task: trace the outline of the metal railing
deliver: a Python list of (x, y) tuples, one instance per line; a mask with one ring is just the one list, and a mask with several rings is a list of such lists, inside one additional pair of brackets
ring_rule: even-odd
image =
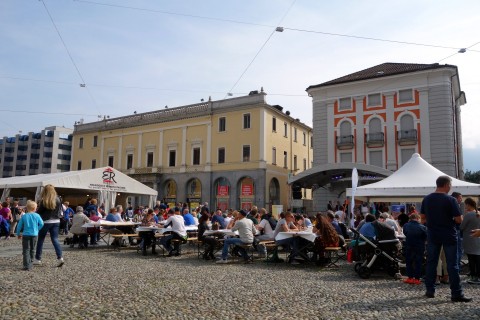
[(350, 149), (354, 147), (354, 136), (352, 135), (343, 135), (345, 136), (340, 136), (336, 137), (336, 142), (337, 148), (342, 149)]
[(384, 133), (382, 132), (377, 132), (375, 133), (367, 133), (366, 136), (366, 142), (367, 146), (371, 147), (372, 146), (383, 146), (385, 141)]
[(411, 129), (409, 130), (401, 130), (397, 131), (397, 137), (398, 143), (399, 145), (403, 145), (416, 144), (418, 140), (417, 130), (415, 129)]

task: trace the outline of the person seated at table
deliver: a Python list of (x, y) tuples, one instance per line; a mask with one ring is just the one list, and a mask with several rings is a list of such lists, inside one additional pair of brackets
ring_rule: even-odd
[(304, 225), (306, 228), (310, 228), (313, 227), (313, 224), (307, 214), (304, 214), (302, 215), (304, 219)]
[[(105, 220), (107, 221), (114, 222), (123, 222), (122, 218), (118, 214), (117, 210), (114, 206), (113, 208), (110, 208), (109, 213), (106, 218)], [(102, 228), (105, 233), (114, 234), (121, 234), (125, 233), (118, 227), (112, 226), (107, 226)], [(121, 246), (120, 242), (118, 238), (115, 238), (111, 245), (116, 246)]]
[(327, 211), (326, 220), (331, 224), (338, 235), (339, 237), (339, 246), (343, 248), (345, 244), (345, 238), (348, 237), (347, 230), (346, 226), (342, 223), (338, 221), (335, 217), (334, 213), (331, 211)]
[(219, 208), (215, 213), (211, 220), (212, 224), (212, 225), (217, 222), (219, 224), (219, 228), (222, 229), (226, 229), (227, 227), (226, 222), (225, 224), (225, 219), (224, 219), (222, 211)]
[[(100, 238), (100, 227), (91, 227), (87, 228), (87, 234), (90, 235), (90, 245), (97, 245)], [(100, 220), (100, 217), (96, 214), (98, 213), (92, 213), (89, 218), (91, 222), (96, 222)]]
[(326, 262), (325, 259), (325, 247), (338, 247), (340, 237), (335, 229), (328, 219), (319, 212), (316, 217), (316, 224), (313, 229), (313, 232), (317, 234), (314, 245), (314, 260), (321, 264)]
[(256, 206), (253, 206), (251, 210), (247, 217), (249, 219), (255, 224), (253, 225), (258, 225), (259, 221), (258, 222), (259, 216), (258, 210)]
[(205, 250), (203, 255), (203, 259), (208, 260), (215, 259), (214, 252), (215, 247), (217, 246), (219, 242), (217, 241), (215, 237), (211, 236), (206, 236), (204, 235), (205, 231), (210, 230), (210, 229), (208, 225), (209, 216), (207, 213), (203, 213), (199, 220), (198, 231), (197, 239), (205, 244)]
[(286, 247), (290, 250), (292, 250), (292, 254), (290, 256), (289, 262), (293, 264), (298, 264), (294, 259), (297, 254), (298, 250), (298, 241), (295, 239), (298, 237), (290, 237), (280, 240), (276, 240), (277, 236), (280, 232), (288, 232), (299, 231), (297, 227), (294, 224), (294, 215), (290, 212), (284, 213), (284, 218), (281, 218), (277, 223), (276, 227), (274, 231), (274, 237), (276, 244), (281, 246)]
[[(228, 263), (227, 259), (229, 247), (231, 245), (241, 245), (252, 244), (254, 240), (254, 236), (256, 232), (255, 226), (251, 220), (246, 218), (247, 214), (245, 210), (240, 210), (236, 218), (236, 222), (231, 230), (234, 231), (238, 231), (239, 235), (239, 238), (234, 237), (225, 239), (221, 259), (215, 262), (221, 264)], [(239, 251), (243, 258), (245, 263), (250, 262), (248, 257), (247, 252), (243, 247), (238, 247)]]
[(236, 220), (237, 221), (236, 219), (239, 214), (240, 213), (236, 210), (235, 209), (232, 213), (232, 218), (226, 227), (226, 229), (232, 229), (232, 228), (235, 224)]
[(187, 234), (185, 226), (183, 217), (180, 213), (180, 209), (178, 207), (174, 207), (174, 214), (168, 218), (165, 222), (165, 227), (171, 226), (172, 230), (169, 234), (165, 236), (161, 239), (161, 243), (165, 249), (169, 252), (168, 256), (174, 256), (172, 255), (179, 256), (180, 254), (180, 242), (176, 241), (172, 249), (171, 243), (174, 238), (179, 240), (186, 241), (187, 237)]
[[(156, 244), (153, 231), (142, 231), (138, 233), (142, 240), (139, 246), (142, 250), (142, 254), (146, 256), (147, 252), (146, 249), (150, 246), (152, 246), (152, 254), (156, 254)], [(145, 227), (149, 227), (157, 225), (156, 224), (155, 219), (154, 210), (150, 209), (148, 209), (147, 213), (141, 222), (141, 226)]]
[(396, 220), (392, 219), (389, 213), (388, 212), (384, 212), (379, 215), (379, 221), (382, 222), (386, 223), (388, 225), (397, 233), (400, 231), (400, 228)]
[[(261, 216), (261, 220), (259, 224), (255, 226), (257, 230), (261, 232), (261, 235), (259, 235), (255, 237), (257, 241), (265, 241), (274, 240), (274, 231), (273, 231), (276, 226), (277, 225), (273, 225), (270, 219), (272, 218), (266, 211), (263, 207), (262, 209), (260, 209)], [(259, 244), (257, 247), (258, 251), (263, 257), (267, 257), (267, 250), (265, 246), (266, 245)]]
[(70, 246), (70, 248), (73, 248), (75, 243), (79, 242), (79, 249), (83, 249), (88, 247), (88, 236), (86, 228), (81, 227), (86, 223), (90, 223), (90, 219), (84, 214), (84, 210), (82, 206), (76, 206), (76, 212), (72, 219), (72, 225), (70, 231), (73, 235), (73, 242)]
[(90, 200), (84, 209), (87, 216), (88, 217), (89, 217), (94, 214), (97, 215), (98, 215), (98, 212), (97, 199), (93, 198), (94, 199), (90, 199)]
[(185, 226), (190, 226), (195, 225), (195, 221), (192, 214), (190, 213), (188, 208), (184, 208), (186, 209), (183, 209), (183, 215)]
[(301, 215), (295, 215), (294, 218), (294, 223), (297, 228), (297, 229), (302, 230), (306, 229), (305, 225), (304, 224), (304, 217)]
[(141, 210), (138, 208), (137, 208), (134, 213), (133, 220), (132, 218), (133, 222), (140, 222), (142, 221), (144, 217), (143, 212), (143, 210)]
[(373, 240), (376, 238), (376, 234), (375, 229), (372, 223), (373, 222), (376, 220), (374, 215), (368, 214), (367, 214), (365, 218), (365, 222), (360, 229), (359, 232), (361, 234), (367, 238)]

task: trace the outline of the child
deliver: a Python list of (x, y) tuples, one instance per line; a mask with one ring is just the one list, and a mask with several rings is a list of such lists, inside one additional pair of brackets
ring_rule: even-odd
[(425, 226), (419, 223), (420, 216), (416, 213), (412, 213), (409, 217), (409, 222), (404, 225), (403, 232), (406, 237), (405, 247), (407, 279), (404, 280), (404, 283), (411, 284), (421, 284), (420, 280), (424, 255), (426, 238), (427, 238), (427, 230)]
[(17, 230), (17, 235), (20, 240), (23, 236), (22, 242), (23, 252), (23, 270), (27, 271), (31, 270), (33, 265), (32, 262), (34, 258), (34, 253), (38, 237), (39, 230), (43, 227), (44, 223), (40, 215), (35, 212), (37, 207), (37, 203), (28, 199), (26, 207), (27, 211), (28, 212), (23, 215), (18, 223)]

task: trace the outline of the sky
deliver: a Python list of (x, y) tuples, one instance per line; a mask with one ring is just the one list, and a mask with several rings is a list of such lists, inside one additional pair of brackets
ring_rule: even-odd
[[(437, 63), (458, 65), (461, 87), (466, 94), (467, 104), (462, 107), (462, 121), (465, 169), (480, 170), (480, 126), (477, 121), (480, 117), (480, 18), (480, 1), (408, 0), (319, 1), (315, 0), (219, 0), (215, 1), (105, 0), (0, 0), (0, 136), (12, 136), (18, 133), (37, 132), (50, 125), (72, 127), (76, 121), (92, 122), (106, 116), (114, 117), (197, 103), (210, 97), (215, 100), (245, 95), (263, 87), (269, 104), (283, 106), (294, 117), (312, 126), (312, 102), (305, 91), (308, 86), (321, 83), (386, 62), (409, 63)], [(274, 32), (277, 26), (283, 27), (284, 32)], [(457, 53), (460, 48), (467, 48), (466, 53)]]

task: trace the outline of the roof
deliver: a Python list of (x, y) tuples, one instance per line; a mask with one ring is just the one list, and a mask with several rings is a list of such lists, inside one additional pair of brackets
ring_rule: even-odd
[(103, 167), (101, 168), (85, 170), (25, 176), (20, 176), (0, 179), (0, 189), (30, 188), (42, 187), (48, 184), (52, 184), (56, 188), (87, 190), (93, 191), (98, 190), (112, 191), (130, 194), (148, 195), (155, 196), (159, 193), (156, 190), (152, 189), (132, 178), (111, 167)]
[[(358, 187), (355, 192), (355, 197), (367, 197), (371, 199), (391, 199), (403, 199), (418, 200), (435, 191), (436, 187), (436, 180), (438, 177), (446, 174), (436, 168), (423, 159), (417, 153), (412, 155), (411, 159), (390, 176), (378, 182)], [(480, 185), (452, 178), (452, 191), (460, 192), (463, 195), (476, 195), (480, 194)], [(347, 191), (347, 197), (353, 193), (350, 187)]]
[(325, 82), (317, 85), (310, 86), (305, 90), (333, 85), (351, 82), (364, 80), (390, 76), (395, 75), (415, 72), (435, 69), (446, 68), (456, 68), (456, 66), (445, 64), (446, 65), (441, 65), (437, 63), (431, 64), (424, 64), (402, 63), (385, 63), (372, 67), (347, 75), (341, 77), (336, 79)]

